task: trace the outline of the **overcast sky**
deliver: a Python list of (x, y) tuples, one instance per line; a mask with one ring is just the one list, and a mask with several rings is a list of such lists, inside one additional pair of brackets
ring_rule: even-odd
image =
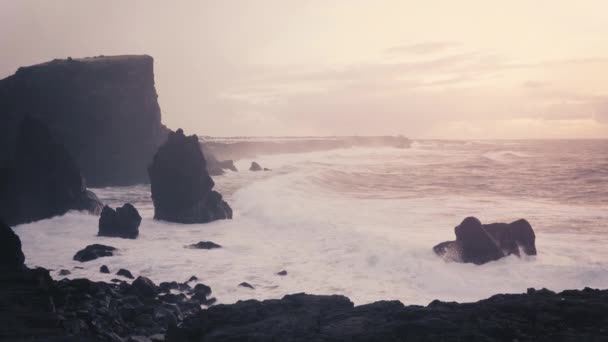
[(608, 0), (520, 0), (510, 1), (470, 0), (454, 1), (358, 0), (144, 1), (105, 0), (97, 1), (0, 0), (0, 78), (11, 75), (19, 67), (58, 58), (121, 54), (149, 54), (155, 58), (156, 84), (164, 122), (171, 128), (183, 127), (188, 132), (219, 136), (252, 135), (361, 135), (402, 134), (416, 138), (608, 138)]

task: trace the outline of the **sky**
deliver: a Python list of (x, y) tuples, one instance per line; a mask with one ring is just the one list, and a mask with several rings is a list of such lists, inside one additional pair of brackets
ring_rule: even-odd
[(59, 58), (127, 54), (148, 54), (155, 58), (155, 80), (164, 122), (170, 128), (182, 127), (189, 133), (217, 136), (388, 135), (401, 134), (414, 138), (480, 139), (577, 138), (608, 138), (608, 2), (604, 0), (512, 0), (413, 1), (403, 0), (221, 0), (214, 1), (76, 0), (0, 0), (0, 79), (13, 74), (17, 68)]

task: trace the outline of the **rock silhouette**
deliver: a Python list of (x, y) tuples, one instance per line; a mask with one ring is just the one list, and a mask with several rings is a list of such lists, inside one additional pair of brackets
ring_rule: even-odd
[(150, 176), (152, 196), (155, 210), (155, 219), (181, 223), (204, 223), (216, 220), (232, 218), (232, 208), (222, 199), (222, 195), (212, 190), (215, 184), (213, 180), (208, 174), (205, 157), (201, 151), (197, 135), (185, 136), (182, 129), (171, 132), (165, 144), (160, 147), (154, 157), (153, 161), (148, 170)]
[(7, 224), (12, 225), (26, 223), (65, 214), (68, 210), (85, 210), (95, 214), (99, 214), (102, 204), (93, 192), (86, 190), (86, 183), (77, 164), (62, 144), (56, 142), (45, 123), (26, 116), (20, 124), (13, 159), (9, 164), (0, 170), (0, 217), (4, 218)]
[(52, 136), (67, 149), (89, 184), (95, 187), (144, 183), (148, 181), (146, 169), (156, 149), (166, 139), (167, 129), (161, 124), (161, 115), (154, 83), (153, 58), (145, 55), (111, 56), (63, 60), (59, 59), (37, 65), (21, 68), (13, 75), (0, 81), (0, 160), (9, 159), (14, 150), (19, 124), (27, 115), (48, 125)]
[(534, 232), (530, 224), (526, 220), (520, 219), (509, 224), (503, 223), (496, 223), (484, 225), (475, 217), (467, 217), (455, 229), (456, 240), (443, 242), (433, 247), (435, 253), (447, 260), (459, 262), (481, 264), (491, 261), (497, 260), (508, 255), (515, 255), (520, 256), (520, 249), (527, 255), (536, 255), (535, 238)]
[(118, 237), (136, 239), (139, 233), (139, 227), (142, 219), (135, 207), (129, 203), (127, 203), (115, 210), (108, 206), (104, 206), (101, 213), (98, 226), (99, 227), (98, 236)]

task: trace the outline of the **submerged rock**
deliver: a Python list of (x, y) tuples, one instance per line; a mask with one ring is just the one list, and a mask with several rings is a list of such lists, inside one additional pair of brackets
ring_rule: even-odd
[(222, 199), (222, 195), (212, 190), (215, 184), (207, 172), (205, 157), (201, 151), (197, 136), (185, 136), (183, 130), (179, 129), (175, 132), (171, 132), (166, 143), (159, 148), (148, 170), (151, 182), (152, 197), (155, 209), (155, 219), (181, 223), (204, 223), (216, 220), (232, 218), (232, 208)]
[(66, 276), (71, 274), (72, 273), (68, 270), (64, 269), (61, 270), (57, 273), (61, 276)]
[(459, 262), (480, 264), (499, 259), (505, 256), (512, 255), (520, 256), (520, 250), (527, 255), (536, 255), (535, 236), (533, 229), (527, 221), (522, 219), (515, 221), (510, 224), (501, 223), (497, 223), (482, 225), (480, 221), (474, 217), (466, 217), (459, 226), (455, 227), (456, 240), (443, 242), (433, 247), (435, 253), (447, 260)]
[(74, 255), (73, 259), (76, 261), (85, 262), (89, 261), (94, 260), (101, 257), (107, 257), (112, 256), (117, 249), (111, 246), (104, 245), (100, 244), (94, 244), (92, 245), (87, 245), (84, 249), (79, 251)]
[(4, 218), (9, 225), (26, 223), (65, 214), (68, 210), (85, 210), (98, 215), (103, 205), (94, 194), (86, 189), (86, 184), (78, 166), (68, 151), (53, 138), (46, 124), (26, 116), (21, 123), (17, 137), (16, 147), (12, 161), (6, 166), (0, 169), (0, 217)]
[(115, 274), (126, 278), (133, 279), (134, 279), (134, 277), (130, 271), (126, 269), (119, 269), (119, 271)]
[(197, 243), (185, 247), (195, 249), (211, 249), (222, 248), (222, 246), (210, 241), (201, 241)]
[(139, 227), (142, 219), (136, 208), (129, 203), (127, 203), (115, 210), (108, 206), (104, 206), (99, 219), (99, 228), (98, 235), (101, 236), (118, 237), (136, 239), (139, 233)]
[(257, 162), (253, 161), (255, 162), (252, 162), (250, 167), (249, 170), (252, 171), (261, 171), (263, 170), (261, 166)]
[(251, 289), (255, 289), (256, 288), (252, 285), (246, 282), (243, 282), (238, 285), (240, 287), (242, 287)]

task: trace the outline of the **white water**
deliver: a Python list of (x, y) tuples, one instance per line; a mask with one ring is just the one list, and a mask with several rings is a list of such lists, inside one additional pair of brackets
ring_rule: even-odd
[[(212, 289), (220, 303), (230, 303), (242, 299), (279, 298), (288, 293), (343, 294), (358, 304), (385, 299), (396, 299), (409, 304), (426, 304), (433, 299), (471, 301), (506, 292), (521, 293), (529, 287), (547, 287), (554, 290), (586, 287), (608, 288), (608, 210), (605, 176), (606, 155), (593, 155), (583, 158), (580, 151), (551, 153), (529, 145), (415, 143), (411, 149), (355, 149), (287, 155), (261, 156), (255, 159), (273, 172), (247, 172), (250, 160), (236, 162), (241, 172), (216, 177), (217, 188), (224, 194), (236, 213), (233, 220), (200, 225), (184, 225), (154, 221), (148, 186), (93, 190), (105, 201), (114, 206), (128, 201), (134, 203), (143, 217), (138, 240), (97, 237), (97, 217), (77, 212), (15, 228), (22, 240), (27, 265), (51, 268), (54, 278), (62, 267), (72, 272), (71, 278), (82, 277), (107, 281), (117, 276), (98, 273), (103, 263), (114, 273), (120, 268), (127, 268), (135, 275), (143, 275), (155, 281), (184, 281), (194, 274)], [(440, 242), (454, 239), (453, 227), (470, 214), (486, 222), (508, 222), (521, 218), (529, 219), (536, 232), (539, 256), (522, 258), (510, 257), (480, 266), (445, 262), (433, 254), (431, 247)], [(83, 263), (72, 261), (76, 251), (91, 243), (109, 244), (120, 249), (119, 255)], [(223, 249), (197, 250), (183, 248), (202, 239), (223, 245)], [(255, 290), (237, 287), (244, 280), (255, 286)], [(284, 278), (274, 274), (284, 269), (289, 273)], [(576, 181), (581, 171), (587, 176)]]

